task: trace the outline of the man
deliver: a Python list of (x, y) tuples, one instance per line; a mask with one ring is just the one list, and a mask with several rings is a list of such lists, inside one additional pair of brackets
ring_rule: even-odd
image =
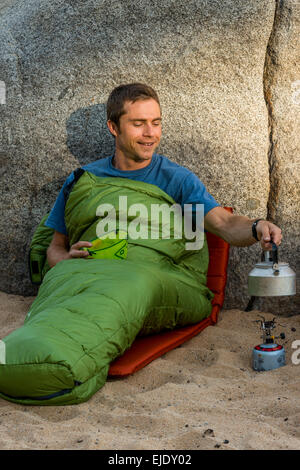
[[(192, 203), (204, 204), (204, 226), (206, 230), (215, 234), (234, 246), (249, 246), (259, 241), (264, 250), (272, 249), (271, 240), (279, 246), (282, 237), (280, 228), (269, 221), (231, 214), (221, 207), (207, 191), (203, 184), (191, 171), (172, 162), (165, 157), (154, 153), (160, 142), (162, 133), (161, 124), (162, 120), (159, 100), (155, 91), (149, 86), (137, 83), (122, 85), (114, 89), (110, 95), (107, 104), (107, 123), (109, 130), (115, 139), (115, 156), (99, 160), (83, 167), (90, 172), (102, 177), (124, 177), (157, 185), (177, 202), (182, 205)], [(70, 246), (64, 221), (65, 191), (74, 183), (74, 174), (71, 174), (65, 183), (45, 224), (55, 230), (53, 238), (47, 252), (48, 263), (52, 267), (62, 260), (89, 256), (87, 252), (79, 248), (92, 246), (88, 241), (81, 240)]]

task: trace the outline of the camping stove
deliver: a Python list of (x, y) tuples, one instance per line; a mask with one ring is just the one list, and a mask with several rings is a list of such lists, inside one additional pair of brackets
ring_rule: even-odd
[(266, 371), (275, 369), (281, 367), (285, 365), (285, 350), (283, 346), (276, 343), (275, 339), (279, 338), (284, 339), (286, 334), (282, 333), (276, 337), (272, 334), (272, 331), (275, 327), (275, 317), (272, 321), (267, 321), (261, 316), (262, 320), (255, 320), (256, 323), (260, 323), (260, 327), (263, 333), (262, 337), (263, 339), (263, 343), (258, 345), (253, 348), (252, 361), (253, 359), (253, 369), (257, 371)]

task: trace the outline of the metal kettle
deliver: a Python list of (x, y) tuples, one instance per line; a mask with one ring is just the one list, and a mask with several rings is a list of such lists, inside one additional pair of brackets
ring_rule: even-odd
[(290, 268), (288, 263), (278, 261), (278, 246), (272, 241), (272, 252), (267, 251), (263, 252), (262, 261), (256, 264), (249, 274), (248, 277), (248, 292), (252, 297), (267, 296), (281, 296), (296, 295), (296, 273)]

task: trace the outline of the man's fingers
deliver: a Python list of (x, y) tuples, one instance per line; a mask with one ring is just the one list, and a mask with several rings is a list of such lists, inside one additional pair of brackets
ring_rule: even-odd
[(83, 258), (89, 256), (89, 254), (87, 250), (80, 250), (80, 248), (87, 247), (92, 247), (92, 243), (91, 243), (87, 241), (79, 241), (71, 246), (69, 253), (70, 257), (73, 258)]
[(264, 225), (262, 228), (261, 245), (266, 249), (270, 249), (272, 248), (271, 241), (271, 236), (270, 232), (269, 227), (268, 225)]
[(272, 244), (270, 242), (266, 241), (265, 242), (262, 238), (260, 241), (261, 246), (263, 250), (268, 251), (272, 250)]
[(271, 232), (272, 241), (277, 245), (279, 245), (281, 244), (282, 236), (281, 229), (277, 227), (276, 226), (274, 231), (273, 229)]
[(84, 250), (70, 250), (69, 255), (70, 253), (71, 258), (83, 258), (88, 256), (89, 254), (89, 252)]
[(264, 250), (271, 250), (272, 248), (272, 242), (276, 244), (276, 245), (280, 245), (281, 244), (282, 236), (281, 229), (275, 225), (270, 222), (266, 222), (262, 224), (260, 228), (261, 232), (261, 236), (260, 241), (261, 245)]
[(93, 244), (87, 241), (80, 241), (78, 242), (77, 242), (71, 246), (71, 250), (77, 250), (83, 247), (91, 247), (92, 245)]

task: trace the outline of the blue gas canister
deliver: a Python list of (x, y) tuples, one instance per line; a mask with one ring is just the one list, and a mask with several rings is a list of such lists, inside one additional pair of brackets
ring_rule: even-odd
[(282, 345), (279, 345), (275, 343), (269, 344), (261, 344), (256, 346), (253, 350), (253, 369), (259, 371), (263, 371), (272, 370), (280, 367), (286, 365), (285, 358), (285, 350)]
[[(286, 364), (285, 357), (285, 350), (283, 346), (275, 342), (275, 338), (272, 334), (272, 329), (275, 328), (275, 318), (270, 321), (266, 321), (262, 316), (263, 321), (257, 319), (257, 322), (260, 322), (260, 326), (263, 332), (263, 343), (258, 345), (253, 348), (252, 359), (252, 365), (254, 370), (259, 371), (266, 371), (275, 369), (283, 366)], [(281, 333), (279, 337), (284, 340), (285, 336), (284, 333)]]

